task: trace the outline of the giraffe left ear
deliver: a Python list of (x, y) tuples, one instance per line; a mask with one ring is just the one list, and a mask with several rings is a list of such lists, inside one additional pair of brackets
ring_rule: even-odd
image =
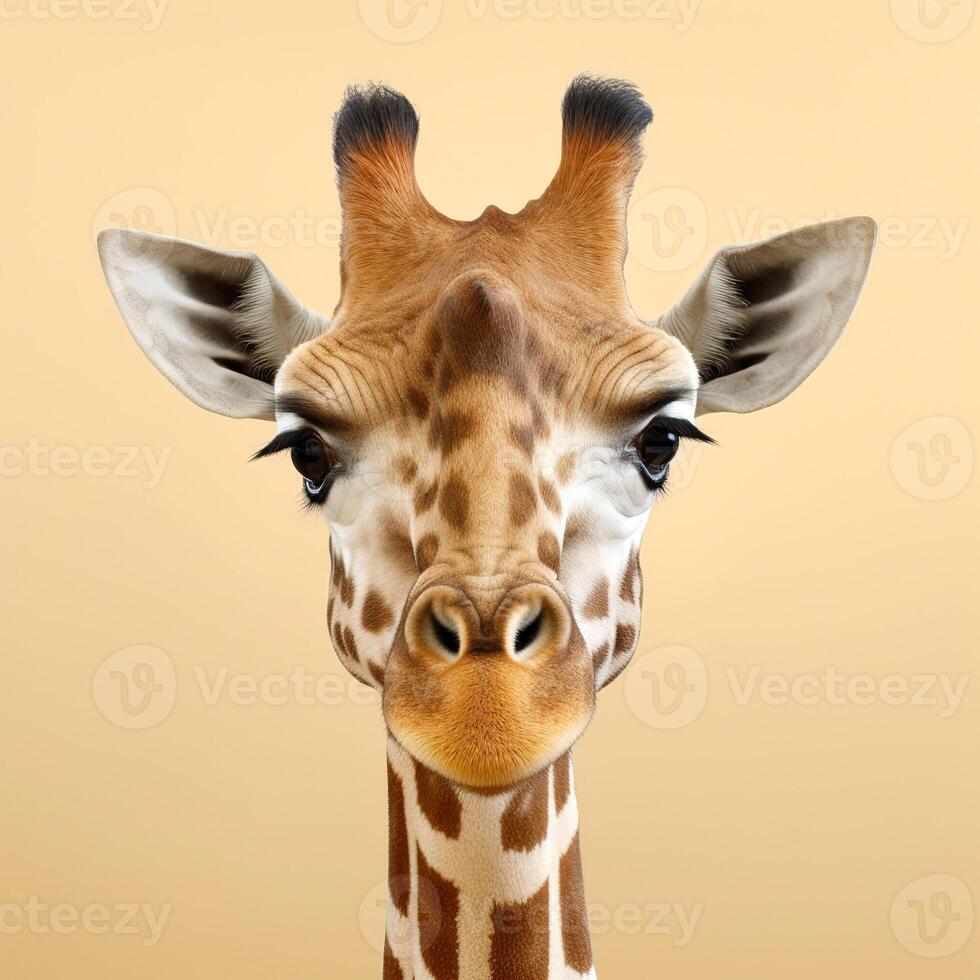
[(328, 330), (329, 321), (299, 303), (256, 255), (245, 253), (225, 252), (178, 239), (128, 229), (109, 229), (98, 234), (98, 247), (106, 279), (122, 316), (137, 343), (159, 371), (193, 402), (209, 411), (236, 418), (273, 419), (273, 379), (283, 360), (294, 347)]
[(745, 413), (775, 404), (799, 386), (826, 356), (842, 332), (856, 304), (868, 272), (876, 236), (876, 223), (868, 217), (853, 217), (806, 227), (757, 243), (733, 246), (719, 251), (682, 301), (652, 324), (683, 341), (696, 361), (702, 383), (698, 397), (697, 414), (719, 411)]

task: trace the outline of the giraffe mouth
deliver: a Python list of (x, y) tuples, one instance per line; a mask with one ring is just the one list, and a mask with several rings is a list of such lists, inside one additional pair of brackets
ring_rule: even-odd
[(386, 669), (383, 705), (386, 723), (393, 738), (420, 762), (461, 786), (485, 790), (510, 786), (543, 769), (568, 750), (586, 728), (595, 709), (595, 690), (591, 662), (577, 639), (549, 656), (522, 660), (502, 655), (467, 656), (452, 663), (414, 660), (403, 645), (394, 648)]

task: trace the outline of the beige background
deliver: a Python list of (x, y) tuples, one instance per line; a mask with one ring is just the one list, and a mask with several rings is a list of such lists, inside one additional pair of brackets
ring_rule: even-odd
[[(980, 941), (971, 903), (980, 901), (980, 694), (977, 677), (977, 316), (980, 35), (971, 0), (832, 0), (819, 4), (717, 0), (431, 0), (417, 8), (383, 0), (293, 4), (127, 0), (4, 0), (0, 20), (3, 156), (0, 262), (3, 295), (2, 432), (3, 652), (0, 664), (0, 974), (5, 978), (300, 978), (377, 976), (385, 854), (384, 737), (379, 712), (339, 668), (324, 629), (328, 541), (317, 519), (298, 515), (296, 479), (287, 462), (245, 465), (268, 427), (210, 416), (180, 398), (128, 338), (101, 278), (92, 239), (99, 227), (124, 223), (261, 253), (304, 302), (329, 312), (337, 296), (337, 199), (328, 158), (330, 117), (347, 82), (378, 78), (404, 90), (422, 111), (419, 179), (436, 206), (456, 217), (475, 217), (489, 202), (514, 210), (542, 190), (558, 162), (560, 97), (569, 79), (583, 69), (635, 79), (657, 111), (631, 219), (634, 241), (627, 273), (636, 309), (651, 317), (677, 298), (716, 247), (810, 219), (869, 212), (883, 229), (871, 280), (845, 338), (817, 374), (785, 404), (754, 417), (706, 417), (705, 426), (722, 444), (681, 466), (674, 495), (656, 507), (642, 557), (648, 585), (639, 662), (610, 690), (577, 754), (585, 862), (601, 978), (974, 978), (980, 975)], [(308, 699), (275, 683), (297, 667), (321, 690)], [(168, 917), (158, 938), (143, 912), (125, 922), (127, 902)], [(211, 684), (242, 674), (234, 693)], [(251, 705), (248, 686), (272, 679)]]

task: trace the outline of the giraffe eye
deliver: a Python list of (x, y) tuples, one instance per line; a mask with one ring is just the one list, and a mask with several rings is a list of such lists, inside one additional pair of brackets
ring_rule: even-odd
[(322, 493), (337, 462), (336, 455), (315, 435), (309, 432), (304, 439), (291, 448), (291, 458), (294, 466), (304, 479), (304, 486), (307, 493), (311, 498), (316, 498)]
[(680, 437), (675, 432), (659, 427), (655, 423), (642, 432), (634, 442), (633, 446), (647, 482), (658, 487), (666, 478), (669, 465), (676, 454), (680, 444)]

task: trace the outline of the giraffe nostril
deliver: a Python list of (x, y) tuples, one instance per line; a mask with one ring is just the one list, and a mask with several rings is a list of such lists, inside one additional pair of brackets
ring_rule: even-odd
[(435, 638), (442, 647), (448, 652), (454, 655), (458, 654), (460, 650), (460, 637), (458, 632), (451, 626), (439, 619), (434, 610), (430, 609), (430, 619), (432, 631)]
[(537, 638), (541, 631), (544, 615), (543, 610), (539, 610), (537, 614), (528, 622), (519, 628), (516, 633), (514, 639), (514, 652), (519, 653), (528, 648)]
[(485, 608), (482, 618), (472, 597), (461, 588), (440, 583), (429, 586), (412, 604), (405, 617), (403, 633), (408, 653), (422, 663), (451, 665), (463, 662), (463, 668), (480, 671), (506, 669), (502, 667), (475, 667), (475, 660), (502, 662), (510, 661), (526, 662), (536, 658), (542, 662), (567, 650), (571, 627), (570, 614), (562, 598), (551, 586), (531, 582), (509, 590), (499, 597), (496, 592), (477, 593)]
[(475, 615), (469, 600), (461, 590), (442, 585), (428, 587), (415, 601), (406, 616), (404, 635), (410, 652), (422, 658), (433, 657), (447, 663), (456, 663), (464, 654), (469, 644), (469, 638), (472, 634)]

